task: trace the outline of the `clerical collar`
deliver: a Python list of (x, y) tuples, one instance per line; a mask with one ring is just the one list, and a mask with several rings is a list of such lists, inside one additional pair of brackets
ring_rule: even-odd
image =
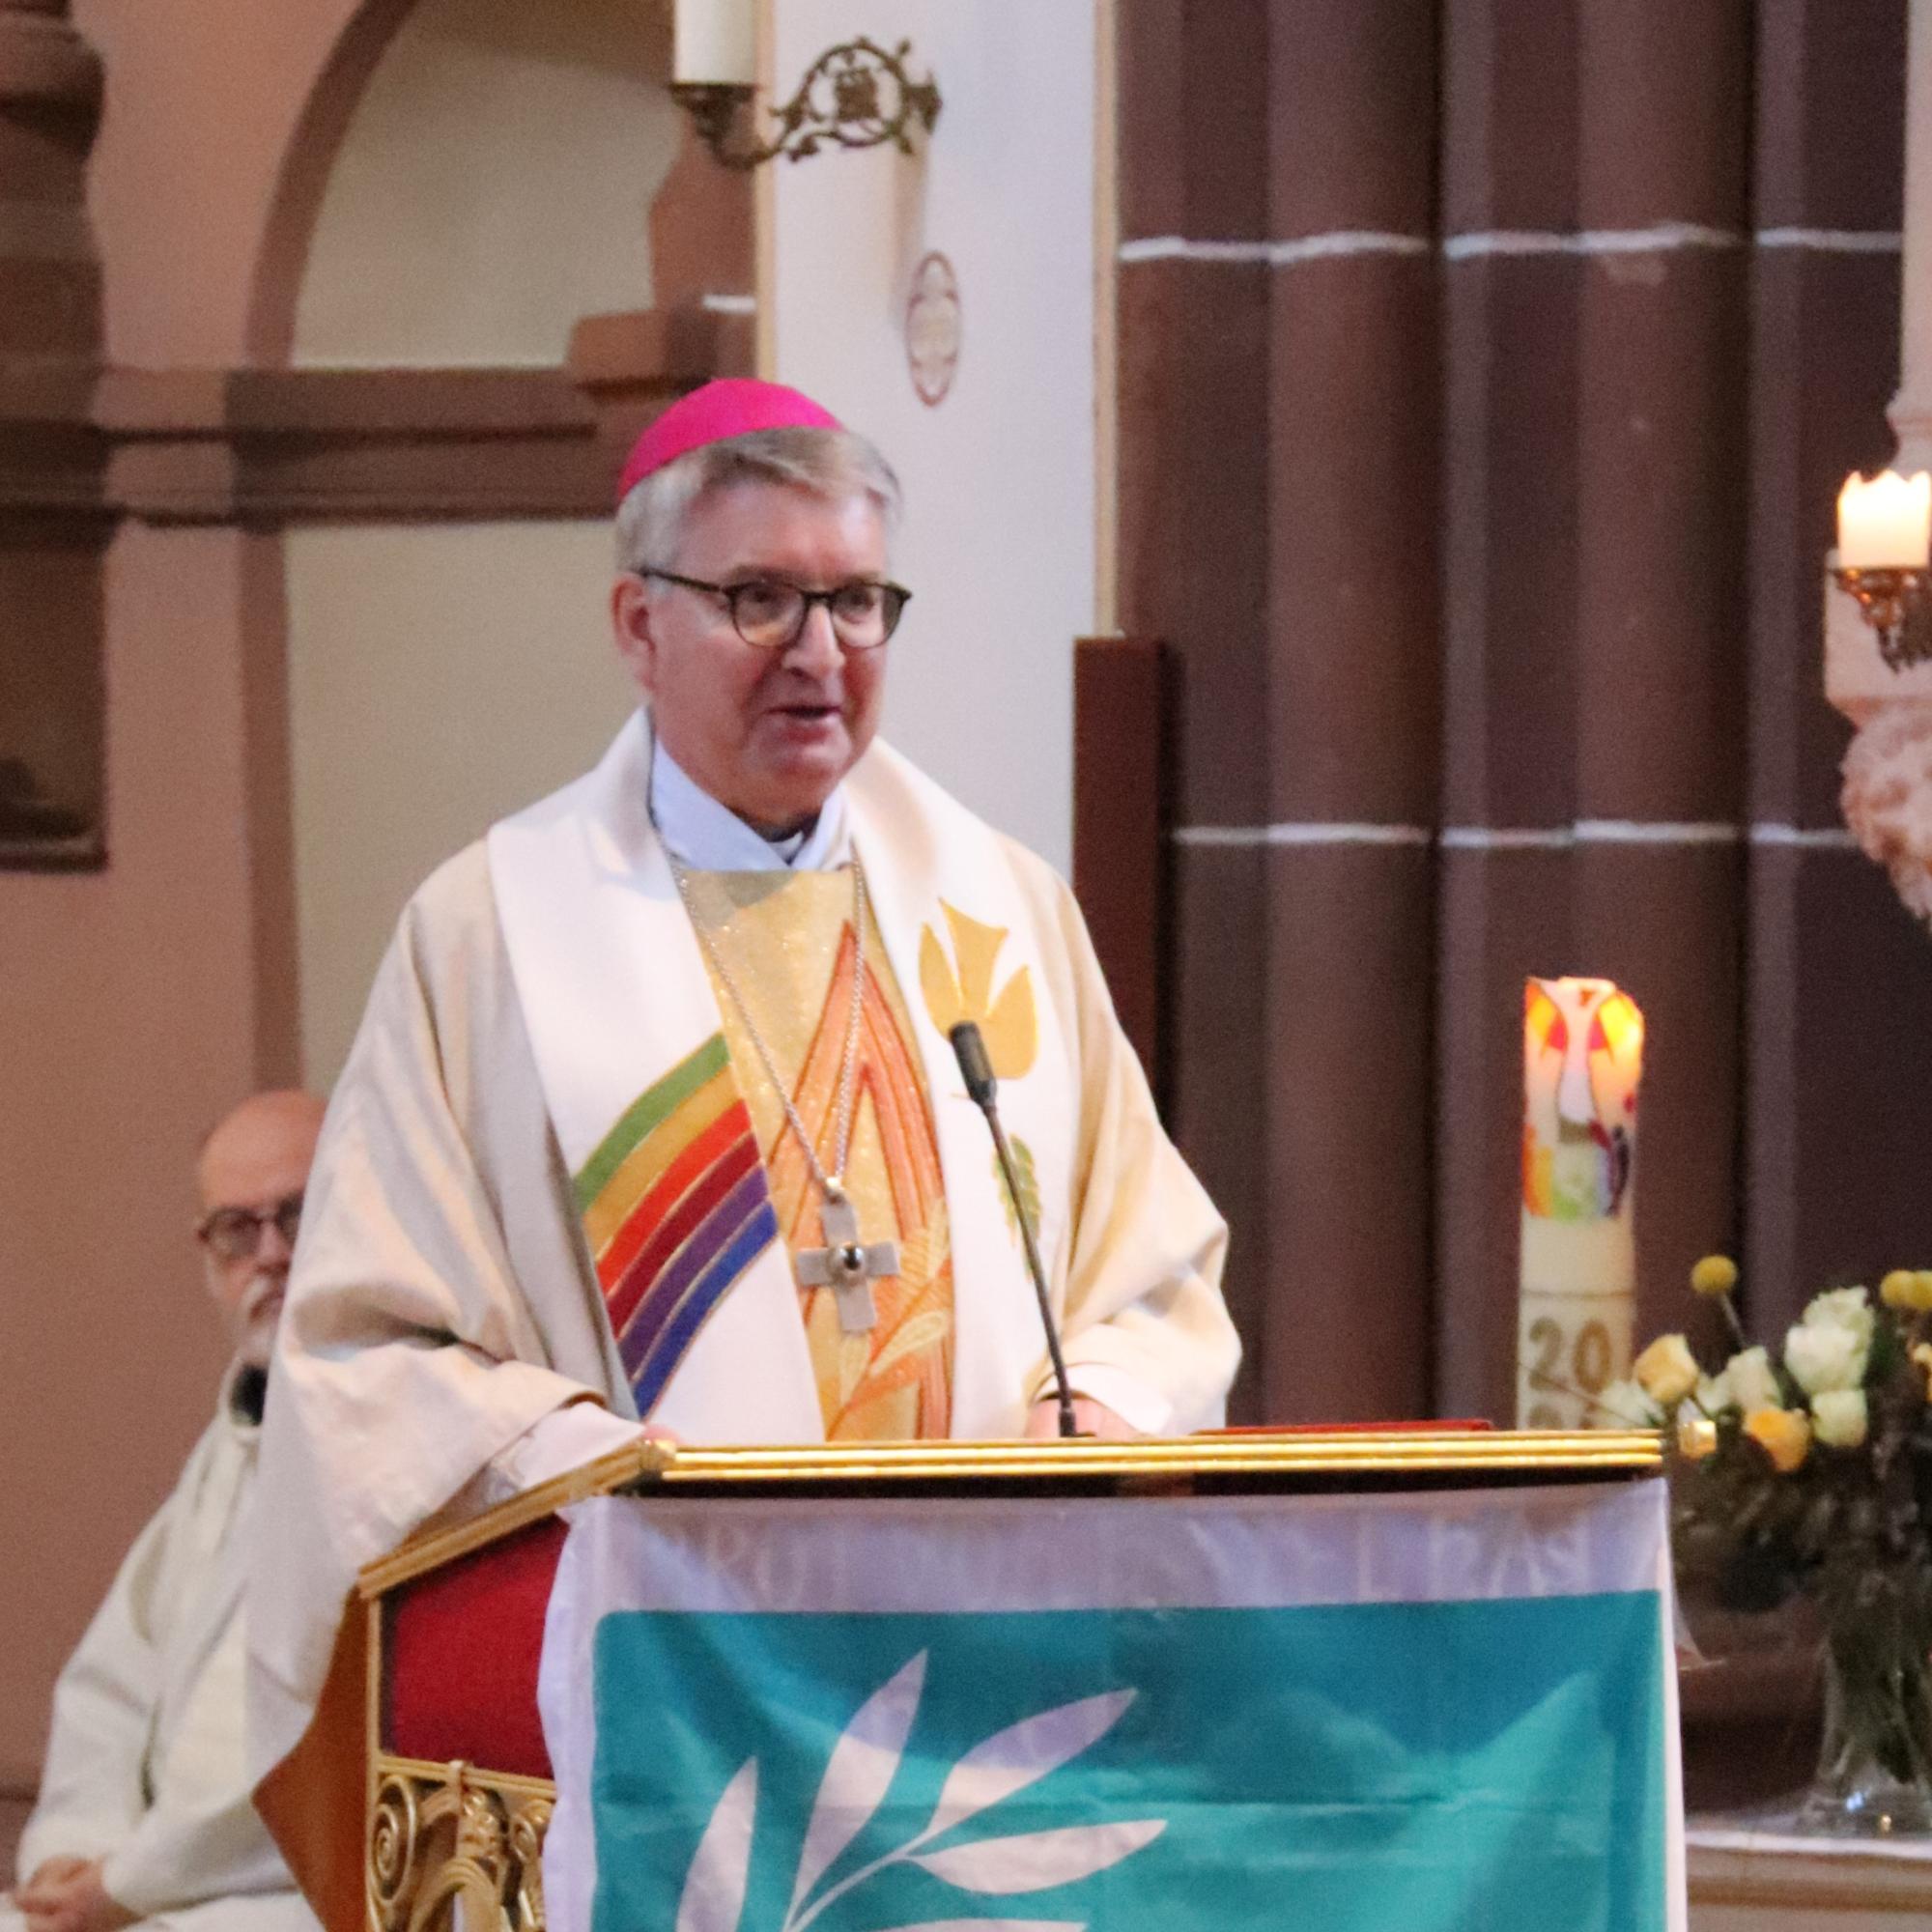
[(688, 869), (702, 871), (767, 871), (786, 867), (796, 870), (834, 869), (850, 862), (851, 842), (843, 785), (835, 789), (810, 827), (779, 840), (769, 839), (706, 792), (683, 771), (661, 742), (654, 743), (649, 784), (650, 816), (670, 856)]

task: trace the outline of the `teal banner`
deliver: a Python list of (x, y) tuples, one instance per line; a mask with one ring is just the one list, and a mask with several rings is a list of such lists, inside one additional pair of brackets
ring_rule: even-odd
[(1659, 1595), (1634, 1590), (1587, 1596), (1318, 1606), (826, 1614), (615, 1611), (594, 1627), (591, 1811), (595, 1854), (594, 1932), (1236, 1932), (1279, 1926), (1354, 1932), (1666, 1932), (1665, 1671)]

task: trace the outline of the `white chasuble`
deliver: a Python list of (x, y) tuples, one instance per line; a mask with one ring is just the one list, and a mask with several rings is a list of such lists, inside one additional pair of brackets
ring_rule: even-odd
[[(649, 741), (639, 717), (628, 725), (595, 772), (489, 835), (492, 884), (537, 1067), (639, 1411), (696, 1441), (821, 1440), (826, 1423), (792, 1262), (744, 1094), (761, 1067), (734, 1069), (718, 991), (647, 811)], [(1036, 925), (1013, 872), (1012, 848), (883, 746), (875, 746), (846, 781), (854, 850), (863, 866), (891, 980), (920, 993), (904, 1007), (937, 1144), (953, 1266), (952, 1434), (980, 1436), (1017, 1434), (1037, 1388), (1045, 1347), (1017, 1233), (980, 1115), (965, 1094), (945, 1028), (972, 1016), (989, 1030), (1008, 1130), (1024, 1150), (1048, 1270), (1063, 1268), (1081, 1092), (1076, 1052), (1052, 1005), (1039, 999)]]
[[(867, 1286), (873, 1325), (848, 1331), (836, 1291), (822, 1284), (801, 1289), (801, 1305), (827, 1439), (904, 1440), (944, 1436), (950, 1433), (952, 1330), (952, 1257), (937, 1145), (909, 1017), (869, 905), (856, 927), (855, 872), (843, 868), (686, 873), (687, 901), (704, 940), (731, 1057), (762, 1151), (781, 1234), (801, 1281), (818, 1272), (796, 1264), (828, 1244), (819, 1186), (789, 1116), (808, 1131), (821, 1171), (841, 1177), (862, 1244), (891, 1241), (897, 1265)], [(775, 1069), (793, 1102), (789, 1114), (771, 1076)]]

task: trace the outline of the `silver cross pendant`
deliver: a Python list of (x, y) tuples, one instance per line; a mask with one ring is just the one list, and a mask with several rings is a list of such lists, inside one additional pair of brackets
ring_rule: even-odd
[(860, 1243), (856, 1208), (842, 1192), (829, 1192), (820, 1209), (826, 1247), (803, 1250), (795, 1256), (796, 1278), (802, 1287), (831, 1286), (836, 1298), (841, 1330), (849, 1335), (867, 1332), (876, 1325), (877, 1312), (871, 1287), (872, 1280), (898, 1274), (899, 1259), (896, 1242)]

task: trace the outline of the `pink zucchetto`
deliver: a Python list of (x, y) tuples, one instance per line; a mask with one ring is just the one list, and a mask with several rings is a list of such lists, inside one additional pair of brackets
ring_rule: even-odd
[(639, 481), (695, 448), (755, 432), (795, 427), (839, 429), (843, 426), (824, 408), (794, 388), (754, 379), (719, 379), (708, 383), (677, 401), (639, 435), (623, 468), (616, 497), (620, 503)]

